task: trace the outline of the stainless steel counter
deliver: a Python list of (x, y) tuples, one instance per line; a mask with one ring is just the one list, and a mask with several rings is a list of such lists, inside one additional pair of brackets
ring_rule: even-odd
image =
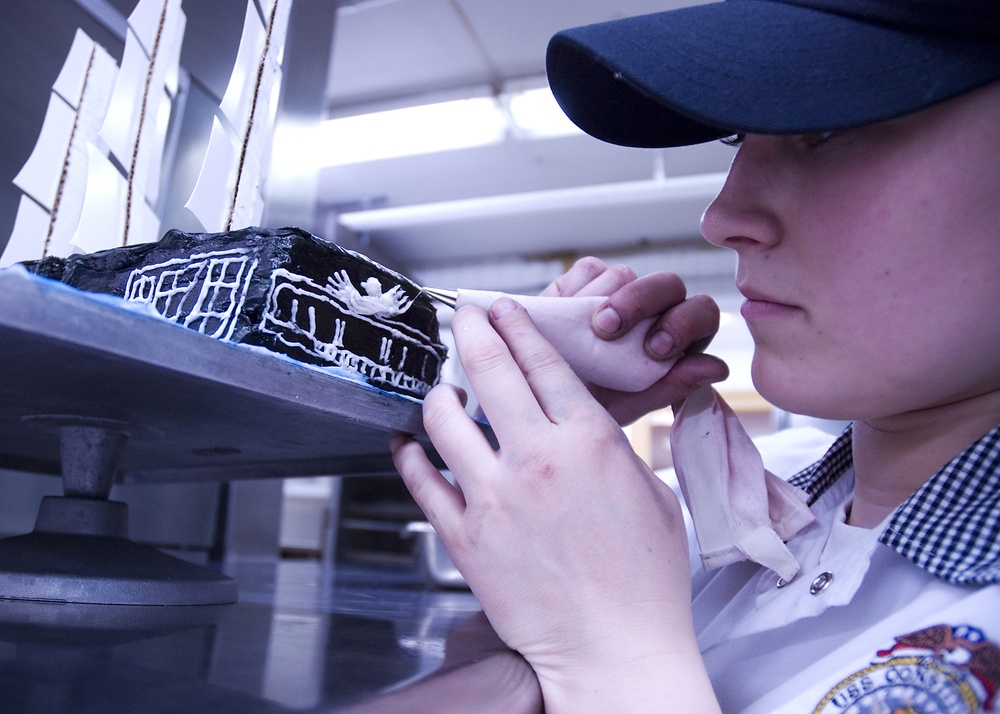
[(78, 605), (0, 601), (0, 711), (5, 713), (178, 712), (501, 712), (541, 712), (537, 683), (523, 659), (507, 650), (485, 622), (475, 597), (466, 591), (429, 589), (419, 573), (398, 568), (346, 565), (327, 567), (316, 561), (283, 561), (226, 568), (239, 585), (240, 601), (232, 605), (153, 607)]

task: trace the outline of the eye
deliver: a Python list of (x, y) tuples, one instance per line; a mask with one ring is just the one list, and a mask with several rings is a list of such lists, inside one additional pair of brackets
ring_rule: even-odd
[(831, 130), (827, 132), (819, 132), (797, 135), (797, 140), (805, 147), (811, 149), (816, 148), (824, 144), (831, 138), (838, 133)]
[(741, 133), (738, 133), (731, 136), (720, 139), (721, 143), (727, 146), (734, 147), (739, 147), (743, 142), (745, 134)]

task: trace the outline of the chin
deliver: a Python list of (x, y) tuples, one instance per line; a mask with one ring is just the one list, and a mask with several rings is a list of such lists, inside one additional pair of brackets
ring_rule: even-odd
[(815, 378), (800, 379), (790, 370), (780, 370), (769, 373), (759, 368), (755, 360), (752, 371), (752, 381), (757, 391), (767, 402), (784, 411), (794, 414), (827, 420), (840, 421), (852, 421), (856, 415), (850, 405), (845, 392), (832, 383), (817, 383)]

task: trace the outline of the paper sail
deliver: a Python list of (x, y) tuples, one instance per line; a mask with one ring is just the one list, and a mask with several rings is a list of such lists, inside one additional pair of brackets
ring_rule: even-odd
[[(123, 58), (109, 106), (99, 133), (100, 142), (107, 147), (116, 163), (91, 163), (84, 209), (73, 242), (91, 251), (155, 240), (158, 236), (150, 230), (150, 217), (159, 198), (163, 153), (171, 109), (172, 95), (176, 93), (180, 49), (186, 22), (179, 0), (140, 0), (129, 19)], [(108, 172), (114, 165), (125, 186), (113, 181)], [(115, 232), (107, 232), (108, 225), (115, 225)], [(109, 189), (114, 184), (114, 190), (95, 190), (98, 186)]]
[[(153, 209), (144, 201), (129, 201), (130, 184), (114, 164), (93, 145), (88, 145), (88, 195), (97, 195), (99, 200), (86, 200), (80, 219), (80, 226), (86, 230), (78, 230), (74, 238), (74, 243), (82, 252), (89, 253), (117, 246), (121, 236), (128, 234), (133, 238), (132, 243), (154, 242), (159, 236), (159, 221)], [(118, 208), (128, 204), (131, 210), (127, 213), (122, 210), (108, 210), (108, 207)]]
[(238, 147), (216, 116), (213, 120), (211, 136), (198, 180), (192, 193), (185, 205), (195, 216), (207, 232), (222, 232), (228, 220), (230, 204), (229, 197), (231, 193), (228, 187), (234, 185), (238, 160)]
[(13, 230), (0, 261), (0, 268), (24, 260), (36, 260), (49, 255), (64, 256), (79, 248), (71, 243), (81, 212), (86, 192), (88, 169), (88, 145), (95, 143), (109, 103), (118, 69), (114, 59), (81, 30), (77, 31), (62, 69), (55, 82), (37, 142), (28, 159), (13, 182), (23, 192)]
[(181, 9), (180, 0), (165, 3), (156, 1), (139, 2), (129, 17), (129, 26), (135, 34), (147, 57), (159, 55), (160, 59), (156, 69), (157, 75), (156, 84), (164, 86), (171, 97), (175, 97), (178, 89), (179, 55), (186, 23), (186, 19)]
[(60, 199), (59, 188), (64, 171), (69, 169), (71, 164), (70, 160), (77, 117), (77, 111), (54, 92), (50, 97), (49, 102), (37, 142), (28, 159), (14, 179), (13, 183), (26, 194), (33, 198), (49, 212)]
[(273, 0), (262, 4), (263, 17), (252, 2), (248, 2), (240, 44), (228, 86), (220, 105), (220, 115), (214, 123), (205, 158), (195, 187), (186, 205), (207, 232), (220, 232), (259, 224), (263, 213), (265, 189), (281, 76), (280, 69), (292, 0)]
[(20, 200), (13, 230), (0, 260), (0, 267), (6, 267), (22, 261), (36, 260), (44, 256), (42, 247), (49, 229), (50, 221), (50, 214), (43, 208), (26, 195), (22, 195)]

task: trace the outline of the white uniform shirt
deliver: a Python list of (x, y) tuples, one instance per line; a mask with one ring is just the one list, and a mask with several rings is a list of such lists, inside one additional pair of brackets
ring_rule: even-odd
[(818, 463), (791, 480), (811, 493), (816, 521), (787, 544), (802, 567), (796, 579), (779, 587), (777, 574), (748, 561), (707, 573), (695, 568), (693, 608), (700, 646), (724, 713), (762, 714), (778, 712), (910, 712), (951, 714), (1000, 710), (1000, 492), (1000, 426), (946, 466), (878, 528), (862, 529), (846, 525), (845, 513), (854, 489), (849, 428)]

